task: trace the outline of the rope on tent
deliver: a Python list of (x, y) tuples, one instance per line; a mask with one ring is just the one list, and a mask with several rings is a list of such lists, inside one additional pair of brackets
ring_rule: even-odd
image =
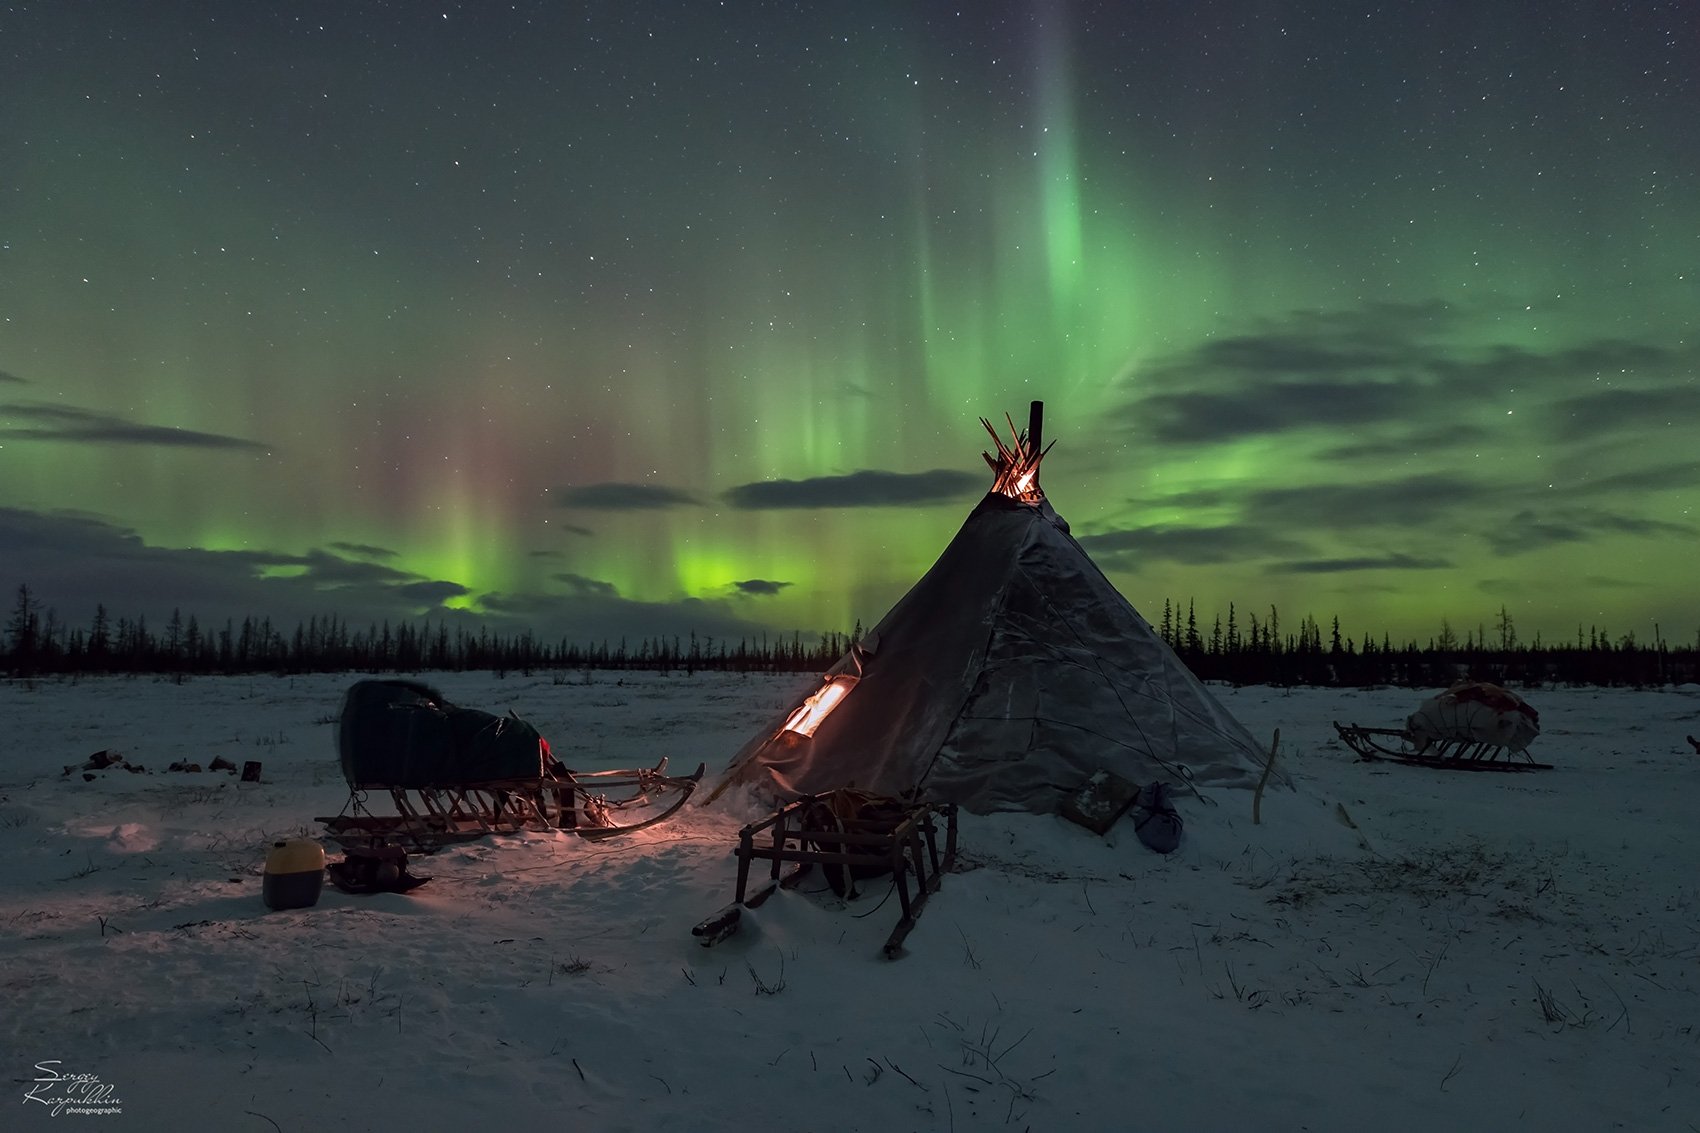
[(1017, 567), (1019, 573), (1055, 617), (1071, 634), (1080, 646), (1093, 661), (1093, 667), (1115, 697), (1130, 723), (1147, 745), (1146, 754), (1175, 777), (1200, 800), (1213, 806), (1219, 804), (1204, 794), (1195, 782), (1190, 768), (1173, 764), (1161, 757), (1152, 747), (1144, 729), (1132, 713), (1115, 681), (1105, 672), (1101, 661), (1071, 621), (1051, 600), (1041, 587), (1035, 585), (1024, 568)]

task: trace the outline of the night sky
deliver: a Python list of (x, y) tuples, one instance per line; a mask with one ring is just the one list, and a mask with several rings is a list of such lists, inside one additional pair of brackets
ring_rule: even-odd
[(0, 5), (0, 584), (26, 583), (61, 622), (86, 627), (98, 602), (114, 617), (339, 615), (354, 623), (446, 616), (568, 639), (834, 630), (875, 621), (932, 562), (990, 482), (979, 420), (1047, 403), (1045, 490), (1092, 556), (1149, 619), (1169, 600), (1215, 615), (1339, 618), (1347, 636), (1428, 641), (1446, 619), (1460, 637), (1509, 611), (1521, 639), (1574, 640), (1578, 626), (1692, 642), (1700, 631), (1694, 579), (1700, 555), (1700, 8), (1682, 3), (967, 2), (203, 3), (57, 0)]

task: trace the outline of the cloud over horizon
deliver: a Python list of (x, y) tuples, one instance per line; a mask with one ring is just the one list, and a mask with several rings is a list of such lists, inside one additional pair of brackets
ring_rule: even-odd
[[(775, 628), (740, 616), (734, 595), (721, 602), (685, 597), (670, 601), (639, 601), (621, 597), (613, 583), (564, 571), (551, 576), (567, 593), (478, 593), (457, 580), (429, 578), (325, 549), (293, 554), (256, 550), (225, 551), (150, 546), (132, 529), (104, 517), (75, 513), (46, 513), (0, 506), (0, 546), (8, 547), (9, 596), (18, 584), (27, 585), (42, 611), (53, 610), (60, 626), (85, 627), (98, 605), (112, 618), (143, 618), (158, 626), (175, 610), (209, 627), (250, 617), (269, 618), (277, 628), (335, 615), (355, 624), (428, 620), (507, 633), (533, 632), (546, 638), (581, 643), (626, 636), (670, 636), (689, 631), (723, 637), (756, 636)], [(443, 603), (476, 596), (479, 609), (448, 607)], [(353, 544), (363, 555), (383, 549)], [(772, 582), (775, 594), (789, 584)]]
[[(701, 501), (688, 492), (671, 487), (639, 483), (605, 482), (587, 485), (556, 488), (551, 494), (556, 507), (609, 511), (651, 511), (686, 506), (701, 506)], [(586, 528), (568, 528), (576, 533), (590, 534)]]
[[(1700, 417), (1700, 390), (1689, 381), (1700, 362), (1700, 346), (1604, 337), (1542, 349), (1502, 342), (1480, 343), (1481, 327), (1504, 315), (1490, 303), (1475, 308), (1432, 302), (1368, 305), (1331, 311), (1292, 311), (1282, 318), (1265, 318), (1252, 331), (1208, 339), (1137, 368), (1115, 417), (1153, 442), (1168, 445), (1219, 444), (1257, 437), (1316, 432), (1351, 435), (1355, 429), (1383, 429), (1446, 445), (1483, 438), (1477, 418), (1485, 407), (1504, 415), (1535, 414), (1548, 428), (1571, 441)], [(1460, 425), (1456, 435), (1433, 426), (1435, 412), (1451, 406)], [(1387, 448), (1337, 443), (1333, 454), (1357, 458)], [(1612, 388), (1591, 388), (1605, 376)]]
[(270, 452), (273, 446), (243, 438), (166, 426), (141, 424), (116, 415), (68, 406), (15, 402), (0, 405), (0, 419), (21, 419), (27, 423), (23, 426), (0, 424), (0, 437), (23, 440), (104, 445), (109, 444)]
[(725, 490), (721, 496), (731, 507), (746, 510), (873, 508), (880, 507), (918, 507), (954, 501), (985, 490), (986, 476), (950, 469), (936, 469), (912, 474), (863, 469), (849, 474), (791, 480), (781, 479), (741, 484)]
[(787, 581), (780, 581), (755, 579), (734, 582), (733, 585), (740, 595), (749, 596), (768, 596), (775, 595), (794, 584)]

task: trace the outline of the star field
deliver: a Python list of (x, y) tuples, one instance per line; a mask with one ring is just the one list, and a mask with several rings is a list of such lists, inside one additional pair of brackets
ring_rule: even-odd
[(0, 6), (0, 564), (74, 625), (104, 602), (114, 613), (463, 618), (569, 637), (842, 629), (877, 617), (927, 568), (986, 485), (977, 420), (1047, 402), (1046, 491), (1101, 566), (1148, 617), (1167, 599), (1340, 618), (1348, 634), (1422, 638), (1510, 610), (1523, 637), (1569, 638), (1580, 623), (1684, 639), (1700, 630), (1692, 589), (1697, 527), (1700, 269), (1700, 27), (1686, 4), (1432, 4), (991, 2), (971, 4), (614, 3), (217, 5), (107, 2)]

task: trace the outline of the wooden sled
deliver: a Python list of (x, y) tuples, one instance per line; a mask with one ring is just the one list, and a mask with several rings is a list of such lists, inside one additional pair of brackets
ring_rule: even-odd
[(1422, 749), (1413, 733), (1406, 729), (1369, 728), (1333, 722), (1333, 726), (1344, 743), (1364, 761), (1386, 761), (1451, 770), (1472, 770), (1514, 772), (1552, 769), (1553, 765), (1535, 761), (1526, 750), (1512, 751), (1502, 746), (1467, 738), (1451, 738), (1434, 741)]
[[(784, 806), (766, 819), (742, 827), (736, 852), (738, 868), (734, 902), (691, 929), (701, 946), (711, 946), (737, 933), (744, 908), (756, 909), (781, 888), (792, 889), (813, 866), (820, 866), (836, 893), (854, 896), (854, 878), (892, 875), (901, 908), (900, 918), (882, 948), (887, 959), (897, 959), (929, 896), (940, 887), (942, 874), (953, 869), (957, 838), (955, 803), (904, 803), (882, 799), (871, 809), (865, 805), (870, 796), (846, 789), (802, 798)], [(769, 882), (752, 894), (749, 890), (751, 862), (758, 859), (772, 862)], [(944, 820), (945, 843), (941, 855), (937, 835), (940, 817)], [(793, 867), (781, 876), (785, 862)]]
[(564, 770), (535, 778), (493, 780), (423, 788), (388, 787), (387, 793), (395, 814), (376, 814), (368, 807), (369, 790), (353, 790), (342, 814), (314, 819), (324, 825), (328, 837), (350, 851), (395, 844), (417, 853), (432, 853), (447, 845), (475, 840), (488, 835), (559, 829), (596, 841), (640, 830), (666, 820), (683, 807), (705, 774), (705, 763), (689, 776), (668, 776), (665, 757), (654, 768), (581, 772)]

